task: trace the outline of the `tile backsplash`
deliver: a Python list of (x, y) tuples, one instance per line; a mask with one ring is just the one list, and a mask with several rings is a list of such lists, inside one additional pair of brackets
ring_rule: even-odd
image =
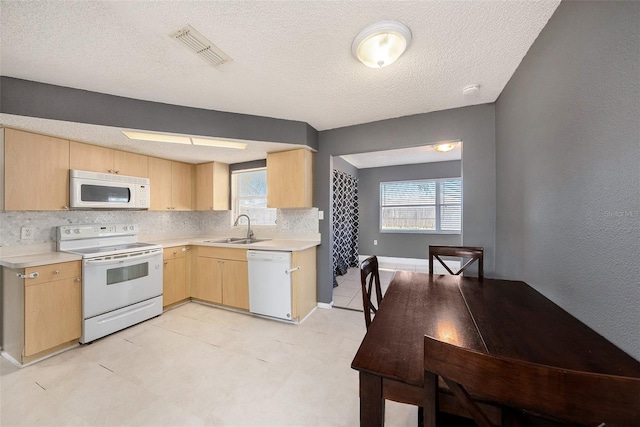
[[(231, 229), (231, 211), (201, 211), (179, 212), (149, 211), (131, 211), (117, 210), (115, 211), (14, 211), (0, 212), (0, 246), (6, 247), (48, 243), (56, 241), (56, 227), (61, 225), (103, 223), (136, 223), (139, 227), (139, 235), (158, 235), (166, 233), (190, 235), (200, 234), (204, 232), (219, 232)], [(278, 221), (274, 231), (285, 233), (318, 233), (319, 228), (317, 207), (308, 209), (279, 209), (277, 215)], [(20, 240), (20, 232), (22, 226), (32, 226), (34, 230), (34, 240)]]

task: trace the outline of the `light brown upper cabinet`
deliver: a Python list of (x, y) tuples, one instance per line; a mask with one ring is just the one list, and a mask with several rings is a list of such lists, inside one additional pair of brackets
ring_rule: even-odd
[(229, 178), (229, 165), (218, 162), (213, 162), (209, 163), (196, 165), (196, 210), (229, 210), (229, 195), (230, 191)]
[(5, 195), (4, 206), (5, 210), (68, 210), (69, 198), (69, 141), (57, 138), (13, 129), (4, 128), (5, 142)]
[(185, 211), (192, 210), (193, 206), (192, 184), (194, 177), (194, 165), (151, 157), (149, 157), (149, 174), (151, 190), (150, 210), (180, 210)]
[(267, 154), (267, 204), (269, 208), (305, 208), (313, 206), (313, 153), (305, 148), (287, 151)]
[(71, 141), (69, 157), (70, 168), (105, 173), (111, 173), (130, 176), (145, 177), (149, 177), (148, 166), (148, 157), (143, 155), (114, 149)]

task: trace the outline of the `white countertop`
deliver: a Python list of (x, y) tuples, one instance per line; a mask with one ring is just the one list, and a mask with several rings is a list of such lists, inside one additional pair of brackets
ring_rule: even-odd
[[(208, 246), (260, 250), (283, 251), (300, 251), (320, 245), (320, 238), (300, 238), (296, 236), (288, 236), (284, 238), (260, 236), (259, 238), (267, 238), (271, 240), (247, 244), (212, 243), (205, 240), (217, 240), (232, 236), (226, 235), (214, 235), (206, 237), (200, 236), (145, 236), (138, 239), (142, 242), (160, 244), (164, 247), (169, 247), (189, 245), (194, 246)], [(66, 253), (44, 248), (40, 245), (34, 245), (33, 253), (28, 252), (28, 247), (22, 246), (14, 250), (10, 247), (3, 248), (0, 257), (0, 266), (16, 269), (73, 261), (77, 261), (82, 259), (80, 255)]]
[(81, 255), (53, 251), (47, 252), (29, 254), (25, 254), (13, 256), (4, 256), (0, 257), (0, 266), (17, 269), (51, 264), (74, 261), (78, 261), (82, 259)]

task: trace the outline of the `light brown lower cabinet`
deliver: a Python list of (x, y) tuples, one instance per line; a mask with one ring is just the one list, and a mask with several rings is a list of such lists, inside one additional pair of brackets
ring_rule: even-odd
[(163, 275), (163, 307), (167, 307), (176, 303), (189, 299), (190, 295), (189, 270), (190, 265), (189, 258), (190, 248), (186, 246), (166, 247), (163, 252), (163, 262), (164, 266)]
[(245, 310), (249, 309), (248, 267), (246, 259), (246, 249), (237, 249), (206, 247), (197, 247), (195, 259), (195, 280), (191, 290), (192, 298), (204, 301), (228, 306)]
[(82, 295), (81, 265), (78, 261), (18, 269), (3, 268), (3, 348), (12, 358), (23, 364), (78, 343), (82, 330), (81, 293)]
[(316, 246), (305, 250), (292, 252), (292, 268), (301, 267), (292, 273), (292, 318), (297, 322), (302, 321), (311, 311), (317, 307), (317, 280), (316, 276), (317, 272), (316, 263)]

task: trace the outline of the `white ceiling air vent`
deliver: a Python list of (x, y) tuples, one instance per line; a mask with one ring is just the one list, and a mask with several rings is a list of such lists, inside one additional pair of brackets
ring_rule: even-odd
[(225, 53), (188, 24), (185, 27), (171, 34), (170, 37), (174, 38), (182, 43), (212, 65), (217, 66), (232, 61), (232, 58)]

